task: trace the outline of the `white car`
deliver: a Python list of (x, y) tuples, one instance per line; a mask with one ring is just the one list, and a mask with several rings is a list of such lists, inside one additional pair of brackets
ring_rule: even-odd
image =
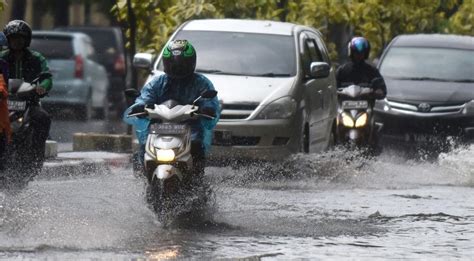
[[(215, 129), (210, 158), (276, 160), (284, 158), (293, 153), (302, 152), (318, 152), (324, 150), (333, 143), (336, 120), (336, 109), (337, 103), (335, 73), (328, 56), (327, 50), (319, 31), (313, 28), (294, 24), (270, 21), (223, 19), (210, 19), (189, 21), (180, 26), (169, 40), (186, 39), (195, 47), (197, 54), (197, 63), (196, 72), (203, 74), (212, 81), (217, 91), (222, 107), (221, 117)], [(160, 55), (153, 64), (150, 54), (141, 53), (134, 57), (134, 66), (152, 70), (148, 80), (164, 73)]]

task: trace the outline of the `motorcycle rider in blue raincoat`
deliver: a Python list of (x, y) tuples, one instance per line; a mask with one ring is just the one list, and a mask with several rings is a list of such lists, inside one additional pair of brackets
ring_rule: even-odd
[[(135, 126), (136, 134), (140, 145), (137, 157), (138, 164), (141, 168), (144, 162), (145, 146), (148, 134), (149, 119), (145, 118), (131, 117), (127, 117), (127, 115), (143, 111), (146, 105), (160, 104), (168, 100), (175, 100), (181, 105), (190, 104), (206, 90), (215, 90), (211, 81), (203, 75), (195, 72), (196, 62), (196, 51), (192, 45), (186, 40), (174, 40), (164, 48), (162, 56), (165, 74), (156, 77), (143, 86), (140, 97), (136, 98), (135, 103), (126, 110), (124, 114), (124, 122)], [(200, 109), (200, 113), (215, 117), (214, 119), (210, 119), (202, 117), (197, 118), (191, 124), (192, 138), (191, 154), (193, 158), (194, 168), (194, 173), (202, 177), (204, 173), (206, 154), (210, 148), (212, 140), (212, 131), (218, 121), (220, 114), (220, 107), (217, 96), (211, 99), (200, 99), (196, 104)]]

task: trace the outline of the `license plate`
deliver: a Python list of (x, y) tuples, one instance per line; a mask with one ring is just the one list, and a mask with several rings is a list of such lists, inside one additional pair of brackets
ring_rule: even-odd
[(26, 109), (26, 101), (19, 101), (7, 100), (8, 108), (11, 111), (22, 111)]
[(230, 146), (232, 143), (232, 133), (231, 131), (221, 130), (215, 130), (213, 134), (213, 142), (211, 142), (215, 145)]
[(187, 129), (187, 125), (181, 124), (153, 124), (150, 128), (151, 133), (156, 134), (169, 135), (182, 134), (186, 133)]
[(364, 101), (343, 101), (342, 104), (342, 108), (345, 109), (364, 109), (368, 108), (368, 101), (362, 100)]

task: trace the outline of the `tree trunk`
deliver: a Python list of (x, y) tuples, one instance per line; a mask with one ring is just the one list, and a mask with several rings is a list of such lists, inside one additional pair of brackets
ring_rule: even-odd
[(13, 1), (12, 5), (11, 20), (19, 19), (20, 20), (24, 20), (25, 13), (26, 9), (26, 0), (17, 0)]
[(33, 14), (33, 18), (32, 25), (31, 25), (34, 30), (37, 30), (42, 28), (42, 19), (47, 12), (48, 10), (47, 6), (44, 0), (35, 0), (33, 3), (33, 7), (34, 11)]
[(89, 0), (84, 0), (84, 24), (86, 25), (90, 25), (91, 23), (91, 1)]
[(64, 26), (68, 26), (69, 24), (69, 0), (55, 0), (54, 9), (54, 26), (57, 27)]
[[(132, 8), (131, 0), (127, 0), (127, 14), (128, 26), (130, 30), (130, 39), (129, 37), (130, 45), (130, 49), (128, 54), (130, 57), (130, 61), (132, 61), (134, 56), (136, 52), (136, 31), (137, 23), (135, 14)], [(131, 87), (135, 89), (138, 89), (137, 82), (137, 74), (136, 70), (132, 65), (131, 72)], [(127, 125), (127, 134), (132, 134), (132, 127), (131, 125)], [(127, 99), (127, 105), (129, 106), (134, 102), (129, 99)]]
[[(129, 60), (133, 60), (133, 58), (136, 52), (136, 28), (137, 26), (136, 17), (131, 4), (131, 0), (127, 0), (127, 10), (128, 24), (130, 31), (130, 50), (129, 54), (131, 59)], [(136, 71), (133, 67), (132, 69), (131, 76), (131, 83), (133, 88), (137, 88), (137, 78)]]
[(286, 18), (288, 14), (288, 0), (280, 0), (277, 4), (278, 9), (283, 9), (284, 11), (280, 14), (279, 18), (281, 22), (286, 22)]

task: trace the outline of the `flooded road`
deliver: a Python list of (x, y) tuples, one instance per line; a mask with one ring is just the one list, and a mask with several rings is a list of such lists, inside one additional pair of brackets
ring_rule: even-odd
[(142, 181), (134, 177), (130, 169), (113, 169), (76, 176), (38, 177), (24, 189), (0, 192), (0, 259), (17, 260), (36, 258), (57, 259), (110, 259), (153, 258), (160, 260), (179, 258), (211, 259), (242, 258), (249, 260), (293, 259), (304, 258), (375, 258), (470, 259), (474, 254), (474, 146), (441, 155), (433, 161), (410, 160), (388, 150), (373, 160), (358, 160), (358, 155), (338, 150), (319, 155), (298, 155), (291, 161), (278, 166), (273, 165), (249, 166), (238, 169), (210, 167), (206, 169), (206, 175), (211, 181), (215, 196), (209, 207), (207, 218), (165, 228), (160, 225), (152, 212), (147, 208), (144, 198), (145, 189)]

